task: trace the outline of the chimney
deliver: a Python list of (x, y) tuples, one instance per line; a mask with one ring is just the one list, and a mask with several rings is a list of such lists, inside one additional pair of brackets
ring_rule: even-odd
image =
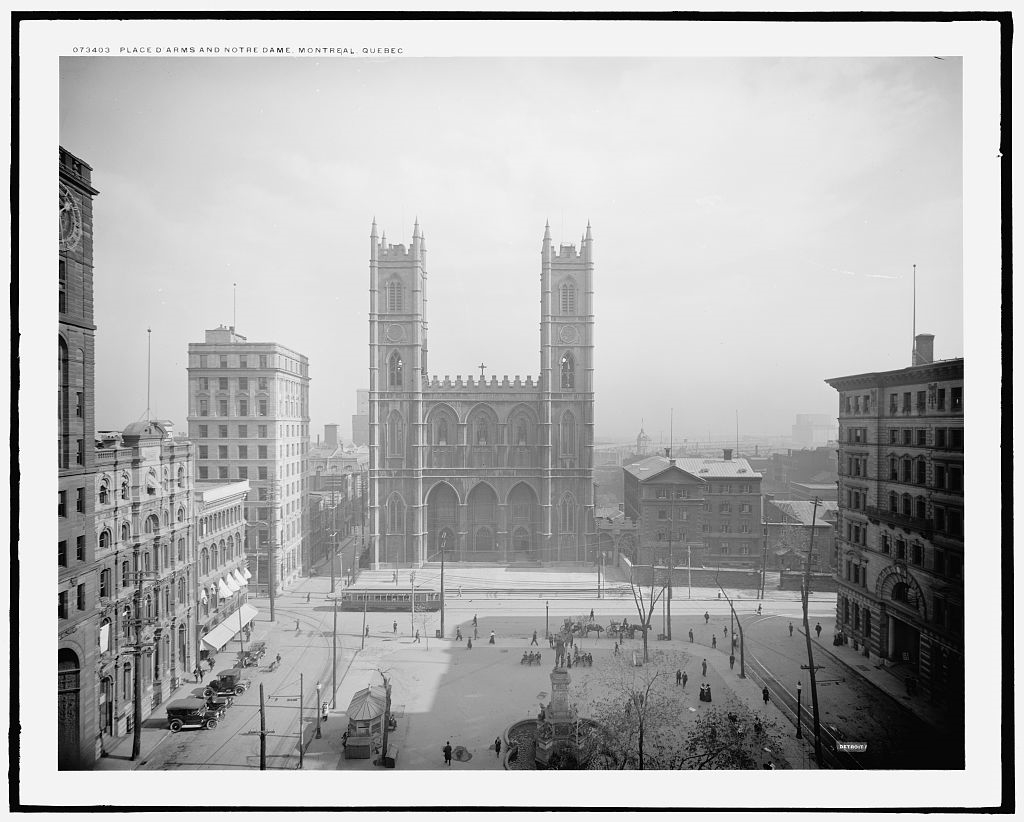
[(338, 444), (338, 434), (339, 424), (326, 424), (325, 426), (324, 441), (327, 448), (337, 448)]
[(723, 461), (731, 461), (732, 459), (733, 449), (729, 448), (725, 448), (723, 451)]
[(931, 364), (934, 360), (934, 335), (923, 333), (916, 335), (915, 340), (913, 365)]
[(671, 458), (670, 448), (668, 447), (667, 446), (664, 450), (666, 459), (667, 458)]

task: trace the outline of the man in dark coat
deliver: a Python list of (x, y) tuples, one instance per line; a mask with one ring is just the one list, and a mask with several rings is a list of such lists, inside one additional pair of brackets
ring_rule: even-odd
[(707, 663), (706, 658), (702, 660), (702, 676), (706, 678), (707, 668)]
[(446, 741), (446, 745), (442, 748), (446, 766), (450, 767), (452, 758), (452, 748), (450, 744), (450, 741)]

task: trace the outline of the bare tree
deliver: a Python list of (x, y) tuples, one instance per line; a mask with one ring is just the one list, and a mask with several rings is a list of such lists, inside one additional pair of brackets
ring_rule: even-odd
[(377, 668), (382, 678), (385, 691), (385, 706), (381, 748), (379, 764), (383, 764), (388, 751), (391, 716), (391, 685), (389, 675), (390, 669), (384, 670)]
[(630, 588), (643, 631), (643, 663), (649, 662), (648, 637), (655, 608), (667, 589), (668, 585), (668, 576), (660, 586), (656, 581), (656, 568), (652, 563), (650, 567), (651, 572), (650, 585), (645, 593), (643, 584), (635, 583), (631, 575)]

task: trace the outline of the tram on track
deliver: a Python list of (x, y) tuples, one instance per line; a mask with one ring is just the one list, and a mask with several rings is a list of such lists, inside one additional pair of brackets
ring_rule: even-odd
[[(410, 609), (411, 592), (385, 588), (369, 589), (346, 589), (341, 601), (341, 611), (401, 611)], [(415, 591), (415, 610), (420, 612), (439, 611), (441, 604), (441, 596), (439, 591)]]

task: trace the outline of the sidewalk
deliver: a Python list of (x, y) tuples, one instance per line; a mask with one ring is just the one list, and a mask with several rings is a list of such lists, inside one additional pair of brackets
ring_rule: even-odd
[[(816, 653), (824, 652), (850, 671), (852, 675), (867, 681), (888, 695), (932, 727), (940, 727), (946, 722), (946, 716), (939, 708), (929, 703), (926, 696), (919, 691), (915, 696), (908, 696), (906, 689), (905, 677), (888, 665), (882, 665), (880, 659), (876, 656), (869, 658), (864, 656), (862, 651), (854, 651), (851, 645), (833, 646), (831, 640), (825, 642), (812, 635), (812, 640)], [(804, 633), (801, 625), (798, 632)]]

